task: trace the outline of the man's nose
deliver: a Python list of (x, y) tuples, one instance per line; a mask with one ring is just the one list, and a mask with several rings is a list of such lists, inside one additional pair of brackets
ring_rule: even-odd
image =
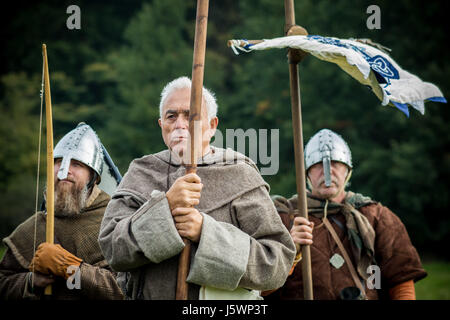
[(181, 116), (178, 116), (176, 121), (175, 124), (175, 128), (178, 129), (187, 129), (189, 124), (189, 121), (187, 117), (183, 115), (179, 115)]
[(336, 174), (340, 169), (338, 165), (336, 164), (338, 163), (333, 163), (332, 161), (330, 168), (331, 166), (330, 170), (331, 168), (331, 172), (333, 175), (337, 175)]
[(73, 175), (74, 166), (72, 164), (69, 166), (68, 175), (68, 176), (71, 175)]
[(67, 177), (65, 178), (69, 177), (73, 177), (73, 173), (75, 169), (75, 167), (73, 163), (71, 162), (68, 168)]

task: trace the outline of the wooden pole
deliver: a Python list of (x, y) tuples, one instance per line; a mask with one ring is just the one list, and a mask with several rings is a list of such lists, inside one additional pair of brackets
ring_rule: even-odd
[[(189, 122), (190, 143), (189, 147), (190, 151), (190, 162), (186, 167), (186, 173), (196, 173), (197, 163), (197, 158), (201, 156), (202, 148), (202, 129), (201, 125), (202, 121), (201, 117), (202, 113), (201, 110), (203, 98), (202, 96), (204, 72), (204, 66), (206, 47), (206, 41), (208, 14), (209, 0), (198, 0), (197, 5), (196, 22), (194, 44), (193, 62), (192, 71), (192, 79), (190, 103)], [(178, 300), (188, 300), (188, 284), (186, 281), (187, 275), (189, 271), (191, 244), (188, 239), (184, 239), (185, 246), (180, 255), (178, 268), (176, 298)]]
[[(296, 182), (298, 198), (298, 208), (300, 215), (308, 219), (306, 187), (303, 142), (302, 119), (300, 92), (300, 84), (299, 79), (298, 64), (304, 56), (304, 52), (296, 50), (289, 49), (288, 54), (290, 82), (291, 104), (295, 159), (296, 177)], [(313, 292), (310, 249), (310, 245), (301, 245), (302, 255), (302, 272), (304, 296), (304, 300), (313, 300)], [(307, 34), (306, 30), (300, 27), (296, 26), (295, 21), (294, 0), (285, 0), (285, 31), (286, 35), (297, 34)]]
[[(46, 109), (46, 118), (47, 152), (47, 179), (46, 202), (46, 208), (47, 212), (46, 219), (46, 242), (53, 244), (54, 242), (54, 170), (53, 147), (53, 137), (52, 114), (52, 110), (50, 86), (48, 66), (46, 44), (42, 45), (44, 65), (44, 86)], [(52, 295), (52, 288), (49, 284), (45, 289), (45, 295)]]

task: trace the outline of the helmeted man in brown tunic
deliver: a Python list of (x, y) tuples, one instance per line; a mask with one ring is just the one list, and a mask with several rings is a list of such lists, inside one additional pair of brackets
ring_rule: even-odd
[[(297, 212), (297, 194), (289, 199), (279, 196), (272, 197), (285, 226), (289, 229), (294, 242), (299, 245), (311, 245), (312, 276), (314, 299), (415, 299), (414, 282), (426, 277), (426, 273), (422, 267), (418, 254), (411, 242), (405, 227), (398, 217), (385, 206), (368, 198), (344, 189), (351, 175), (352, 167), (351, 152), (344, 140), (331, 130), (323, 129), (314, 135), (305, 147), (305, 166), (308, 184), (311, 192), (307, 194), (309, 221), (302, 217), (293, 217)], [(267, 299), (303, 299), (303, 287), (301, 265), (301, 251), (299, 251), (290, 275), (283, 287), (274, 292), (266, 292)]]
[(54, 226), (55, 244), (45, 243), (46, 223), (46, 211), (40, 211), (18, 226), (14, 232), (3, 240), (8, 249), (0, 263), (0, 298), (9, 300), (24, 299), (40, 299), (44, 297), (44, 287), (52, 285), (52, 294), (46, 298), (67, 300), (90, 299), (123, 299), (123, 295), (115, 279), (115, 275), (109, 267), (100, 250), (97, 239), (101, 221), (110, 196), (98, 186), (102, 172), (103, 158), (101, 143), (92, 128), (82, 122), (73, 130), (64, 136), (56, 146), (54, 151), (55, 165), (55, 213)]

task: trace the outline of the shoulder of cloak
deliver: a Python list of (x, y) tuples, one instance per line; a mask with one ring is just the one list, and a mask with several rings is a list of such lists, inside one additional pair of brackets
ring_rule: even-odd
[[(99, 230), (103, 215), (111, 196), (102, 190), (92, 204), (82, 213), (76, 217), (72, 218), (61, 218), (55, 217), (55, 242), (61, 244), (63, 248), (76, 255), (89, 263), (93, 263), (103, 260), (101, 252), (97, 242)], [(27, 219), (22, 223), (7, 237), (2, 240), (23, 268), (27, 269), (38, 245), (46, 241), (45, 237), (46, 229), (46, 212), (40, 211)]]
[[(34, 241), (34, 234), (35, 222), (36, 224), (36, 243), (40, 243), (45, 242), (45, 213), (41, 211), (30, 217), (22, 223), (7, 237), (3, 239), (3, 243), (9, 248), (16, 259), (23, 268), (28, 269), (28, 267), (34, 254), (34, 249), (33, 245)], [(38, 232), (37, 229), (44, 230), (44, 232)]]
[(269, 197), (268, 193), (270, 189), (269, 185), (264, 181), (257, 168), (249, 158), (250, 161), (238, 161), (234, 163), (225, 162), (202, 167), (198, 167), (197, 172), (201, 179), (204, 186), (202, 190), (202, 195), (198, 209), (206, 213), (221, 207), (229, 203), (247, 193), (255, 189), (262, 187), (266, 189), (267, 193), (267, 197)]
[[(287, 213), (285, 214), (291, 213), (294, 208), (292, 204), (291, 203), (291, 199), (288, 199), (280, 195), (271, 195), (271, 198), (276, 208), (278, 213)], [(295, 204), (297, 203), (297, 199), (295, 194)]]
[(362, 195), (362, 194), (349, 191), (345, 200), (345, 201), (352, 206), (357, 209), (373, 204), (377, 204), (378, 203), (370, 198), (370, 197)]
[[(201, 179), (204, 186), (202, 192), (200, 203), (197, 207), (201, 211), (206, 213), (222, 206), (250, 191), (260, 187), (264, 187), (269, 191), (269, 186), (263, 179), (253, 161), (239, 153), (234, 152), (234, 158), (228, 154), (225, 160), (203, 165), (197, 167), (197, 173)], [(120, 194), (127, 193), (135, 196), (141, 199), (141, 201), (150, 199), (151, 193), (155, 190), (166, 192), (167, 186), (167, 177), (170, 166), (180, 167), (180, 165), (173, 164), (169, 162), (169, 151), (165, 150), (155, 154), (145, 156), (132, 161), (127, 172), (123, 178), (115, 193)], [(227, 153), (231, 153), (228, 149)]]
[(148, 200), (152, 191), (155, 190), (165, 191), (166, 187), (168, 170), (171, 164), (161, 159), (158, 155), (169, 152), (166, 150), (159, 153), (147, 155), (140, 158), (135, 159), (131, 162), (127, 172), (123, 177), (113, 196), (119, 194), (127, 193), (136, 196), (142, 200), (140, 201)]

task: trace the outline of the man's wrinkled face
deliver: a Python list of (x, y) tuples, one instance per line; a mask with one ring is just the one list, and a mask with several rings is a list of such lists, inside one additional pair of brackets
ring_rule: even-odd
[(85, 208), (89, 190), (88, 190), (87, 185), (91, 178), (91, 170), (84, 164), (76, 160), (72, 159), (70, 165), (66, 179), (60, 180), (57, 178), (57, 174), (60, 168), (62, 159), (55, 159), (54, 167), (55, 181), (55, 216), (72, 216), (80, 213), (81, 210)]
[[(189, 120), (190, 98), (191, 88), (184, 88), (173, 91), (167, 98), (162, 111), (162, 118), (157, 121), (161, 127), (163, 139), (168, 148), (171, 150), (181, 158), (186, 152), (188, 146), (189, 134)], [(217, 125), (217, 117), (208, 122), (208, 114), (204, 99), (203, 98), (202, 107), (202, 119), (201, 123), (202, 129), (202, 155), (209, 146), (210, 141), (215, 132)]]
[[(340, 162), (336, 161), (331, 161), (331, 184), (328, 188), (325, 184), (325, 178), (324, 173), (323, 166), (322, 162), (316, 164), (310, 167), (307, 173), (311, 183), (312, 193), (315, 196), (322, 199), (329, 199), (332, 197), (338, 196), (337, 193), (341, 188), (344, 184), (348, 173), (348, 167), (344, 164)], [(345, 192), (343, 187), (340, 193)]]

